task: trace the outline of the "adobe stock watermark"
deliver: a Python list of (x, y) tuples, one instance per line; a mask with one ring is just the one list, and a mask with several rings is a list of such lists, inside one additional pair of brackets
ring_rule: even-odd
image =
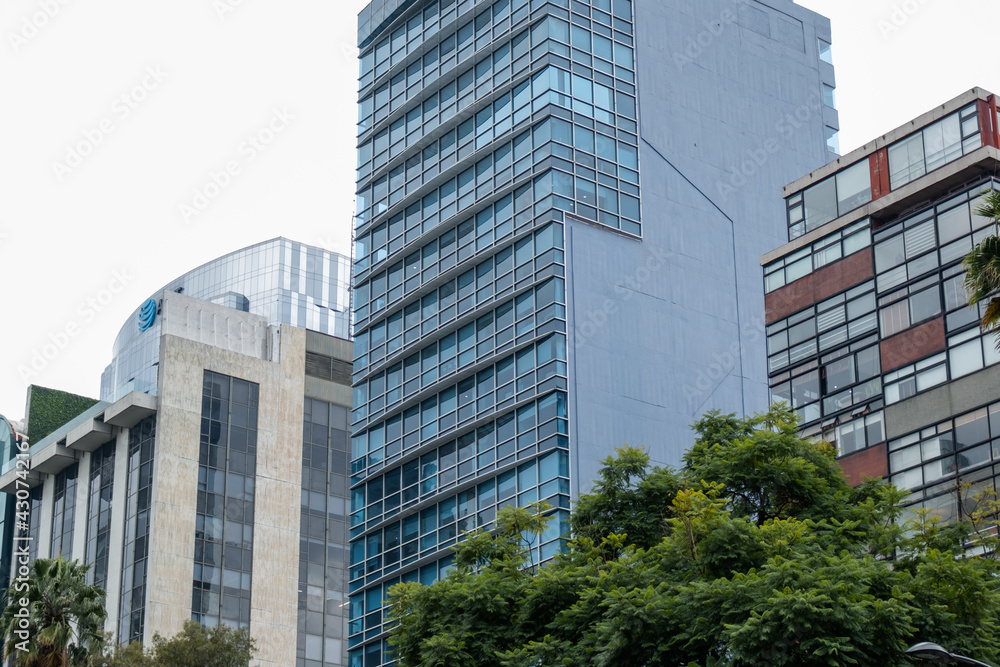
[(58, 357), (83, 330), (84, 326), (93, 322), (113, 301), (116, 295), (121, 294), (134, 279), (125, 269), (112, 271), (112, 276), (105, 286), (95, 294), (81, 301), (75, 311), (75, 317), (69, 320), (60, 328), (41, 339), (30, 353), (27, 362), (19, 365), (17, 371), (21, 380), (26, 383), (39, 375)]
[(737, 157), (738, 162), (730, 163), (728, 179), (716, 181), (716, 188), (719, 196), (727, 196), (746, 186), (784, 146), (783, 141), (787, 142), (817, 114), (821, 114), (824, 104), (820, 95), (815, 95), (794, 110), (779, 117), (774, 126), (774, 134), (768, 138), (755, 148), (748, 149)]
[(360, 50), (354, 42), (344, 41), (339, 42), (339, 50), (343, 58), (346, 63), (355, 64), (360, 56)]
[[(17, 439), (15, 495), (15, 522), (11, 558), (14, 592), (22, 594), (28, 592), (28, 581), (31, 570), (30, 542), (34, 539), (30, 532), (30, 516), (31, 508), (28, 476), (31, 466), (29, 450), (30, 443), (24, 439)], [(26, 652), (31, 639), (30, 630), (30, 605), (27, 597), (11, 598), (7, 603), (15, 606), (13, 634), (19, 641), (14, 642), (14, 648), (20, 652)]]
[(648, 250), (648, 255), (642, 263), (638, 264), (632, 273), (624, 276), (613, 285), (617, 299), (607, 298), (600, 306), (574, 318), (578, 323), (569, 342), (569, 346), (573, 349), (581, 347), (607, 325), (610, 320), (619, 312), (622, 304), (628, 301), (639, 292), (641, 287), (666, 265), (669, 254), (661, 248), (644, 245), (644, 250)]
[(21, 49), (38, 36), (43, 30), (48, 25), (62, 12), (63, 7), (69, 4), (73, 0), (38, 0), (39, 9), (30, 13), (22, 18), (16, 30), (9, 31), (7, 37), (12, 49), (15, 54), (19, 53)]
[(85, 162), (107, 138), (149, 98), (151, 94), (161, 86), (169, 75), (158, 65), (150, 65), (145, 68), (138, 82), (116, 97), (110, 105), (109, 113), (93, 126), (81, 130), (82, 138), (67, 144), (62, 161), (53, 161), (51, 167), (57, 181), (61, 183)]
[(349, 237), (345, 236), (338, 236), (331, 234), (318, 235), (308, 242), (311, 245), (333, 252), (341, 252), (338, 248), (343, 249), (345, 242), (349, 242)]
[(888, 41), (892, 36), (906, 25), (919, 11), (922, 7), (930, 2), (930, 0), (905, 0), (904, 2), (893, 4), (892, 9), (888, 17), (880, 19), (877, 24), (879, 30), (884, 40)]
[(671, 57), (678, 71), (682, 71), (685, 65), (693, 63), (705, 53), (725, 32), (728, 26), (738, 22), (738, 13), (732, 9), (726, 7), (716, 19), (703, 22), (704, 28), (694, 35), (688, 37), (682, 50), (673, 52)]
[[(760, 317), (756, 317), (742, 325), (741, 338), (733, 341), (728, 348), (712, 353), (712, 362), (697, 371), (694, 378), (683, 385), (682, 392), (688, 403), (693, 408), (692, 415), (700, 414), (705, 401), (739, 365), (742, 352), (742, 339), (751, 342), (758, 342), (766, 331), (765, 321)], [(697, 403), (702, 397), (706, 397), (701, 402)]]
[(245, 0), (212, 0), (212, 7), (220, 21), (224, 21), (230, 13), (234, 12), (245, 4)]
[(235, 178), (243, 172), (245, 168), (283, 132), (289, 127), (295, 117), (285, 106), (273, 110), (271, 117), (267, 120), (262, 128), (248, 135), (238, 146), (237, 155), (226, 161), (218, 170), (211, 170), (202, 185), (195, 187), (190, 200), (180, 203), (178, 209), (184, 224), (190, 224), (202, 213), (231, 185)]

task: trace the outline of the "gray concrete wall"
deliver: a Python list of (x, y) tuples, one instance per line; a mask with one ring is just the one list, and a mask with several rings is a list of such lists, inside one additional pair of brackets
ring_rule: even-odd
[(169, 292), (163, 292), (161, 334), (174, 336), (259, 359), (266, 359), (268, 355), (267, 345), (268, 333), (267, 318), (239, 311), (209, 302)]
[(835, 157), (826, 150), (824, 125), (837, 126), (836, 112), (823, 106), (821, 82), (833, 83), (833, 67), (819, 60), (817, 38), (831, 39), (829, 21), (786, 0), (768, 2), (721, 0), (635, 0), (643, 241), (636, 241), (575, 221), (566, 226), (571, 353), (573, 476), (574, 489), (586, 490), (597, 474), (599, 460), (624, 443), (649, 447), (655, 462), (676, 465), (694, 438), (689, 425), (710, 409), (741, 413), (766, 409), (768, 399), (760, 255), (788, 241), (781, 186)]

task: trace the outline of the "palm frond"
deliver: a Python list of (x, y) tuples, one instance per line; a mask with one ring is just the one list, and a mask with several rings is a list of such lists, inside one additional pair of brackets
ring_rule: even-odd
[(987, 303), (980, 323), (981, 327), (984, 331), (996, 331), (1000, 325), (1000, 297), (993, 297)]
[[(970, 307), (980, 303), (986, 303), (980, 323), (981, 329), (985, 331), (1000, 329), (1000, 237), (995, 234), (983, 239), (977, 243), (964, 259), (962, 264), (966, 271), (964, 286), (967, 292)], [(980, 203), (973, 211), (975, 215), (991, 219), (995, 225), (1000, 224), (1000, 191), (991, 189), (982, 196)], [(1000, 351), (1000, 335), (995, 344)]]
[(995, 222), (1000, 221), (1000, 191), (996, 190), (991, 190), (983, 194), (979, 205), (974, 209), (973, 213), (978, 216), (989, 218)]
[(963, 265), (966, 269), (965, 286), (969, 294), (970, 305), (977, 303), (1000, 291), (1000, 239), (996, 236), (990, 236), (977, 243), (963, 261)]
[[(57, 557), (56, 559), (35, 559), (28, 580), (28, 590), (18, 595), (28, 600), (30, 640), (27, 653), (18, 653), (17, 664), (62, 667), (69, 665), (89, 664), (89, 657), (100, 653), (103, 646), (102, 630), (106, 614), (104, 607), (105, 592), (101, 588), (86, 584), (86, 573), (89, 568), (76, 561), (69, 562)], [(6, 606), (0, 616), (0, 625), (4, 634), (5, 648), (9, 656), (15, 637), (14, 606)], [(89, 656), (82, 662), (80, 656)]]

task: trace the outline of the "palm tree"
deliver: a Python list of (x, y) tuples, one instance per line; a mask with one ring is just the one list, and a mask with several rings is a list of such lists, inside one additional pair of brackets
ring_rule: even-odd
[[(0, 621), (5, 642), (4, 659), (14, 656), (14, 664), (20, 667), (89, 667), (93, 657), (99, 655), (103, 646), (103, 625), (107, 615), (104, 606), (105, 591), (99, 587), (87, 585), (85, 576), (88, 568), (75, 561), (70, 562), (60, 559), (36, 559), (27, 580), (27, 590), (18, 590), (20, 582), (14, 581), (6, 593), (6, 603)], [(20, 651), (18, 645), (23, 639), (16, 634), (21, 619), (15, 616), (22, 607), (19, 602), (26, 599), (28, 612), (27, 622), (28, 640)]]
[[(987, 331), (1000, 329), (1000, 238), (996, 233), (985, 238), (976, 245), (963, 261), (966, 272), (964, 284), (969, 296), (969, 305), (973, 306), (981, 302), (987, 303), (980, 323), (982, 329)], [(1000, 190), (991, 190), (983, 195), (982, 202), (974, 211), (976, 215), (989, 218), (994, 221), (995, 225), (1000, 225)], [(996, 347), (1000, 350), (1000, 336)]]

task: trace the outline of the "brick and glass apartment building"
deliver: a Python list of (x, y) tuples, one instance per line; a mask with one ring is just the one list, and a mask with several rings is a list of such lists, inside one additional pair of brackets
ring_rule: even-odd
[[(769, 377), (772, 397), (789, 402), (801, 416), (803, 432), (835, 443), (840, 463), (853, 483), (878, 475), (909, 491), (908, 506), (928, 509), (948, 521), (962, 517), (975, 490), (994, 486), (1000, 471), (1000, 362), (994, 334), (979, 331), (980, 308), (968, 307), (961, 262), (976, 242), (996, 231), (990, 220), (974, 214), (982, 194), (995, 186), (1000, 164), (1000, 137), (995, 96), (977, 87), (784, 187), (789, 243), (763, 256)], [(957, 481), (974, 485), (957, 494)]]

